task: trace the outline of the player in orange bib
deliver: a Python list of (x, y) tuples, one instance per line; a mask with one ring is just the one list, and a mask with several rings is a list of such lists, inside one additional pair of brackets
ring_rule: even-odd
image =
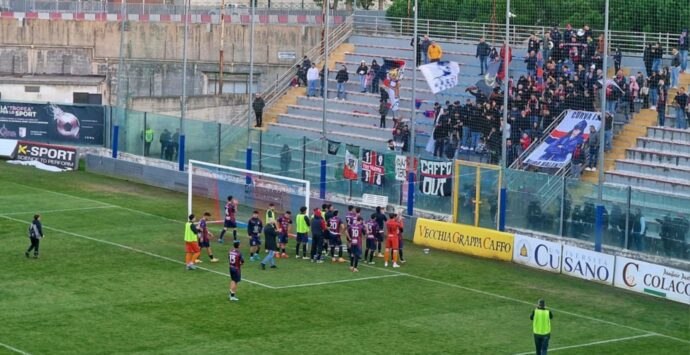
[(387, 237), (386, 242), (386, 246), (384, 258), (384, 267), (388, 266), (390, 255), (392, 249), (393, 259), (393, 268), (401, 267), (397, 264), (398, 258), (400, 232), (402, 228), (402, 223), (398, 219), (396, 213), (391, 213), (389, 219), (386, 223)]

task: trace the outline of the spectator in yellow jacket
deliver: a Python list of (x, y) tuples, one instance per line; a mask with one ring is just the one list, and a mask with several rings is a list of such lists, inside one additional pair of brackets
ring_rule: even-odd
[(443, 53), (441, 47), (434, 41), (432, 41), (428, 48), (428, 55), (430, 62), (436, 62), (440, 61)]

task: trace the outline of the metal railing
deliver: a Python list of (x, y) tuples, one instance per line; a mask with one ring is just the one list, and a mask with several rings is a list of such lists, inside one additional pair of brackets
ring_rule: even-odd
[[(290, 87), (293, 79), (296, 76), (298, 67), (302, 65), (302, 58), (298, 58), (296, 63), (289, 68), (264, 90), (260, 93), (266, 104), (265, 112), (284, 95)], [(348, 39), (353, 30), (353, 20), (351, 15), (330, 33), (329, 39), (331, 48), (336, 48)], [(313, 48), (304, 54), (313, 63), (322, 63), (324, 58), (323, 47), (323, 40), (321, 44)], [(242, 125), (247, 124), (246, 121), (249, 113), (247, 108), (231, 119), (222, 122), (233, 125)]]
[[(476, 43), (480, 37), (485, 37), (487, 41), (495, 45), (502, 44), (505, 39), (505, 26), (501, 24), (496, 24), (460, 21), (449, 21), (429, 19), (418, 19), (418, 34), (423, 35), (428, 35), (432, 38), (463, 43)], [(610, 43), (613, 48), (618, 47), (628, 55), (641, 56), (646, 44), (659, 42), (662, 46), (665, 53), (669, 53), (678, 43), (679, 34), (614, 31), (610, 31)], [(415, 22), (410, 18), (400, 18), (355, 14), (354, 25), (358, 33), (382, 36), (412, 36)], [(535, 33), (540, 36), (551, 27), (540, 26), (510, 25), (509, 36), (511, 45), (521, 46), (525, 45), (531, 33)]]

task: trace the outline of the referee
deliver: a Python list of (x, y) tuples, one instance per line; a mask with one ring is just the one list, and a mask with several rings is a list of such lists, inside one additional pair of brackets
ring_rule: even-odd
[(41, 217), (40, 214), (35, 214), (32, 222), (29, 229), (28, 233), (30, 241), (30, 246), (25, 253), (25, 257), (29, 258), (32, 250), (33, 250), (33, 256), (36, 260), (39, 256), (39, 249), (40, 239), (44, 237), (40, 220)]
[(530, 318), (533, 322), (533, 329), (536, 351), (536, 355), (546, 355), (547, 352), (551, 329), (551, 320), (553, 317), (552, 311), (545, 309), (545, 300), (539, 299), (537, 308), (531, 313)]

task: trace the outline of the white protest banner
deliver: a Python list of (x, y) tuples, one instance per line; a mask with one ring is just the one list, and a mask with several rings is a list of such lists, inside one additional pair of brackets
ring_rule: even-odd
[(567, 110), (566, 115), (556, 128), (552, 130), (548, 137), (524, 160), (526, 164), (547, 168), (561, 168), (569, 163), (576, 148), (580, 144), (586, 142), (589, 136), (589, 127), (592, 126), (598, 131), (600, 127), (599, 113), (595, 112)]
[(395, 180), (398, 181), (406, 181), (407, 169), (407, 157), (402, 155), (396, 155), (395, 160)]
[(623, 257), (616, 257), (615, 265), (616, 269), (614, 280), (614, 286), (625, 289), (668, 299), (686, 304), (690, 304), (690, 272), (685, 271), (654, 264)]
[(544, 240), (534, 238), (518, 234), (514, 234), (514, 239), (513, 262), (524, 265), (556, 273), (561, 273), (562, 248), (561, 244)]
[(432, 92), (436, 94), (440, 92), (457, 86), (458, 81), (458, 77), (460, 70), (457, 62), (447, 61), (441, 61), (423, 65), (419, 67), (420, 70), (424, 76)]
[(583, 249), (567, 245), (563, 245), (562, 273), (579, 278), (611, 285), (613, 284), (614, 273), (615, 257), (611, 255)]

